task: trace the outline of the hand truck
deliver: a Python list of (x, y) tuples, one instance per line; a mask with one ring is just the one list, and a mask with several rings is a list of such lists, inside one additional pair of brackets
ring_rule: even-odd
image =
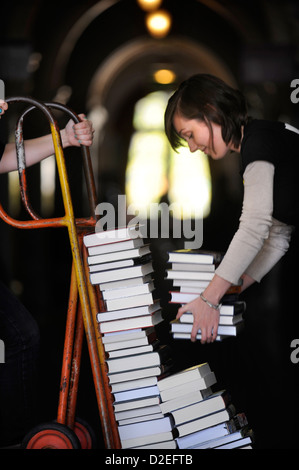
[[(91, 215), (86, 218), (75, 218), (59, 128), (52, 112), (53, 108), (67, 114), (76, 123), (80, 122), (79, 117), (67, 106), (57, 103), (44, 103), (28, 97), (14, 97), (6, 99), (8, 103), (22, 102), (30, 105), (17, 120), (15, 133), (20, 189), (22, 201), (30, 217), (29, 220), (16, 220), (7, 214), (0, 202), (0, 217), (11, 226), (21, 229), (33, 229), (51, 227), (67, 227), (72, 256), (72, 267), (64, 344), (59, 396), (57, 416), (55, 421), (39, 425), (30, 431), (23, 441), (23, 448), (30, 449), (72, 449), (81, 448), (88, 449), (92, 448), (92, 436), (87, 424), (76, 419), (76, 404), (83, 337), (85, 332), (101, 424), (105, 447), (109, 449), (117, 449), (121, 447), (113, 410), (112, 398), (105, 366), (105, 353), (96, 320), (96, 313), (103, 309), (103, 303), (100, 292), (96, 286), (92, 286), (89, 280), (87, 260), (87, 251), (83, 243), (83, 236), (96, 226), (95, 212), (96, 202), (96, 193), (89, 149), (81, 145), (84, 172)], [(29, 201), (27, 188), (25, 154), (23, 136), (23, 122), (25, 115), (36, 108), (42, 112), (49, 122), (55, 151), (55, 156), (61, 190), (65, 215), (61, 217), (43, 219), (34, 210)]]

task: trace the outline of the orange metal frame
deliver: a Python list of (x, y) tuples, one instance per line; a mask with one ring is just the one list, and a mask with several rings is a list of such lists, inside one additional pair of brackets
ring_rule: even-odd
[[(31, 98), (15, 97), (5, 100), (9, 103), (22, 102), (30, 105), (18, 119), (16, 126), (16, 147), (21, 195), (23, 203), (31, 219), (22, 221), (14, 219), (7, 214), (0, 202), (0, 217), (11, 226), (21, 229), (31, 229), (51, 227), (67, 227), (73, 260), (71, 277), (62, 366), (57, 418), (57, 422), (74, 429), (76, 406), (83, 336), (85, 332), (102, 428), (106, 448), (117, 449), (121, 447), (113, 410), (112, 397), (108, 381), (106, 370), (104, 349), (96, 320), (96, 313), (103, 309), (101, 294), (96, 286), (92, 286), (89, 280), (87, 261), (87, 252), (83, 242), (83, 237), (96, 223), (95, 213), (96, 201), (96, 193), (89, 149), (82, 146), (83, 163), (91, 216), (87, 218), (75, 219), (72, 201), (59, 128), (51, 109), (57, 109), (69, 115), (76, 123), (81, 121), (77, 115), (69, 108), (58, 103), (42, 103)], [(55, 150), (55, 154), (64, 206), (65, 215), (57, 218), (43, 219), (32, 208), (29, 201), (27, 188), (25, 156), (23, 136), (23, 120), (25, 115), (35, 108), (39, 109), (49, 121)]]

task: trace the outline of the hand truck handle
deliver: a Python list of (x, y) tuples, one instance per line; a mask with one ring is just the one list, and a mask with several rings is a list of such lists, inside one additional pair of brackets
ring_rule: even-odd
[[(25, 116), (32, 110), (37, 108), (43, 112), (50, 123), (56, 158), (58, 169), (63, 167), (60, 172), (60, 184), (64, 187), (63, 194), (69, 191), (69, 186), (66, 177), (66, 173), (61, 141), (59, 128), (50, 108), (57, 109), (66, 113), (73, 119), (75, 123), (80, 122), (79, 116), (66, 106), (58, 103), (43, 103), (30, 97), (13, 97), (5, 99), (8, 103), (21, 102), (29, 103), (30, 107), (25, 110), (19, 118), (16, 124), (16, 132), (15, 130), (17, 161), (22, 201), (27, 211), (33, 220), (19, 221), (9, 216), (4, 210), (0, 203), (0, 217), (9, 224), (18, 228), (40, 228), (46, 226), (65, 226), (65, 218), (61, 217), (43, 220), (32, 208), (28, 196), (26, 176), (26, 167), (23, 134), (23, 121)], [(95, 222), (96, 193), (89, 148), (81, 146), (86, 184), (91, 216), (89, 219), (77, 219), (75, 224), (81, 225), (83, 220), (83, 225), (90, 225), (94, 226)]]

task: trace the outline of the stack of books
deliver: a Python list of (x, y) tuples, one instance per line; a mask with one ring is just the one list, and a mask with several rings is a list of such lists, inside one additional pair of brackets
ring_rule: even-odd
[[(190, 302), (199, 296), (205, 289), (213, 278), (217, 266), (222, 259), (223, 255), (217, 252), (206, 252), (199, 250), (185, 250), (170, 251), (168, 261), (171, 265), (170, 269), (167, 269), (166, 274), (167, 278), (172, 280), (174, 289), (170, 291), (170, 303), (174, 303), (182, 305)], [(244, 325), (243, 316), (246, 306), (245, 302), (239, 300), (239, 294), (241, 286), (241, 281), (240, 285), (232, 286), (221, 300), (222, 305), (220, 309), (220, 315), (217, 339), (218, 342), (227, 337), (236, 335), (242, 330)], [(171, 322), (171, 331), (175, 339), (190, 339), (193, 323), (193, 315), (187, 311), (179, 320), (175, 320)], [(196, 339), (201, 339), (200, 330)]]
[[(105, 353), (107, 376), (110, 385), (114, 410), (122, 449), (158, 449), (195, 448), (205, 442), (197, 434), (209, 429), (212, 434), (211, 439), (226, 438), (225, 445), (229, 445), (233, 439), (233, 435), (237, 439), (236, 431), (241, 432), (241, 426), (236, 424), (236, 417), (225, 392), (213, 393), (212, 387), (217, 381), (207, 363), (175, 374), (172, 373), (173, 364), (170, 346), (161, 344), (157, 336), (155, 326), (163, 320), (159, 301), (155, 297), (152, 260), (150, 250), (141, 236), (137, 236), (133, 227), (85, 235), (84, 242), (88, 251), (88, 264), (91, 283), (99, 287), (102, 294), (105, 310), (97, 313), (97, 319)], [(215, 432), (218, 425), (222, 426), (222, 434)], [(195, 406), (199, 406), (201, 411), (195, 410)], [(231, 441), (225, 436), (231, 434)], [(239, 433), (239, 445), (242, 437)], [(219, 441), (214, 447), (220, 447)]]
[(88, 256), (87, 260), (89, 268), (90, 280), (93, 285), (98, 285), (105, 303), (105, 311), (97, 313), (97, 319), (101, 333), (107, 333), (134, 328), (143, 328), (152, 326), (162, 321), (160, 302), (154, 298), (154, 285), (152, 277), (153, 269), (150, 247), (144, 243), (143, 239), (133, 226), (119, 229), (99, 232), (84, 236), (84, 243), (88, 250)]
[(225, 390), (213, 392), (213, 388), (217, 382), (214, 372), (212, 372), (208, 363), (204, 363), (184, 370), (161, 379), (158, 383), (161, 398), (160, 409), (165, 415), (169, 414), (173, 422), (173, 433), (177, 447), (181, 449), (196, 449), (213, 448), (217, 449), (236, 448), (251, 448), (252, 442), (251, 433), (248, 429), (248, 423), (244, 413), (237, 413), (232, 403), (229, 395)]
[[(122, 448), (128, 448), (155, 443), (165, 439), (171, 431), (169, 419), (162, 414), (159, 407), (160, 400), (159, 391), (157, 387), (158, 379), (169, 372), (173, 365), (169, 346), (160, 344), (154, 326), (163, 321), (159, 300), (155, 299), (154, 281), (152, 277), (153, 269), (150, 250), (140, 235), (136, 236), (135, 227), (126, 228), (90, 234), (84, 237), (84, 243), (88, 251), (88, 264), (91, 284), (99, 286), (106, 310), (96, 314), (106, 357), (107, 375), (111, 389), (115, 417), (118, 427)], [(154, 430), (154, 437), (152, 430), (150, 424)]]
[[(106, 361), (108, 378), (113, 398), (114, 413), (118, 428), (122, 448), (132, 448), (157, 444), (172, 437), (172, 425), (169, 417), (164, 416), (159, 407), (160, 395), (157, 385), (160, 378), (168, 374), (173, 366), (170, 348), (166, 345), (160, 345), (156, 337), (155, 328), (151, 328), (130, 330), (126, 332), (103, 335), (103, 342), (107, 357)], [(141, 352), (147, 347), (147, 352)]]

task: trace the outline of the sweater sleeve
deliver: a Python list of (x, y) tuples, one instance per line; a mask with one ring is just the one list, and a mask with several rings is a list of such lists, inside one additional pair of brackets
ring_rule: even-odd
[(267, 274), (288, 250), (293, 229), (293, 227), (273, 219), (273, 223), (270, 229), (269, 236), (265, 241), (262, 248), (252, 262), (245, 271), (251, 278), (258, 282)]
[[(225, 255), (221, 263), (217, 269), (216, 274), (234, 284), (238, 282), (242, 274), (246, 272), (256, 280), (260, 280), (271, 268), (285, 252), (288, 247), (288, 238), (290, 230), (287, 230), (288, 234), (280, 228), (279, 230), (272, 228), (273, 222), (272, 214), (273, 210), (273, 194), (274, 164), (264, 161), (255, 161), (248, 165), (244, 173), (244, 195), (242, 211), (239, 227), (233, 238)], [(260, 265), (265, 262), (264, 266)]]

